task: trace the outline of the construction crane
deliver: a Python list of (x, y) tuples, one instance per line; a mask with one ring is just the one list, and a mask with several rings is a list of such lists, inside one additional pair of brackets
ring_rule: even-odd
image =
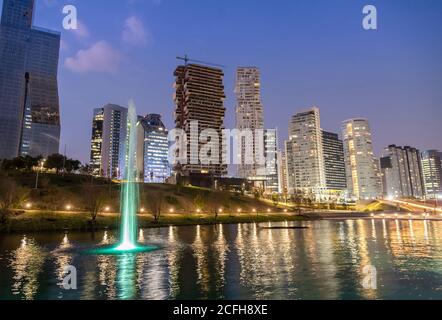
[(226, 68), (226, 66), (218, 64), (207, 62), (191, 59), (189, 58), (187, 54), (183, 57), (181, 57), (177, 56), (176, 59), (181, 60), (183, 60), (185, 64), (186, 67), (188, 63), (188, 62), (192, 62), (200, 64), (202, 64), (210, 66), (218, 67), (222, 68)]

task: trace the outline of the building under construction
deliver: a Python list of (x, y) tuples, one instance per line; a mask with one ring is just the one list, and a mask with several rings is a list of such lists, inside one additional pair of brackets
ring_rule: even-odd
[[(175, 170), (179, 175), (184, 177), (197, 176), (208, 178), (213, 178), (222, 176), (227, 174), (227, 165), (223, 163), (225, 149), (223, 145), (222, 132), (224, 128), (224, 120), (226, 110), (224, 106), (225, 95), (223, 82), (224, 74), (221, 69), (193, 63), (188, 64), (188, 60), (186, 56), (185, 64), (177, 67), (174, 73), (175, 77), (175, 120), (176, 128), (184, 130), (187, 136), (187, 161), (183, 161), (175, 165)], [(212, 129), (217, 132), (219, 141), (217, 149), (211, 150), (217, 154), (211, 154), (211, 159), (219, 160), (207, 163), (200, 158), (201, 149), (205, 143), (200, 141), (201, 132), (206, 129)], [(194, 141), (196, 136), (198, 141)]]

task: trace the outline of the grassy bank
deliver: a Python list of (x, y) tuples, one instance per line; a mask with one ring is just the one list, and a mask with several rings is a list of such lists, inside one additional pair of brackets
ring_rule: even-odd
[[(119, 225), (119, 214), (111, 214), (99, 215), (93, 224), (89, 214), (80, 212), (55, 212), (33, 211), (27, 211), (27, 212), (11, 216), (6, 223), (0, 226), (0, 232), (6, 233), (29, 232), (60, 231), (66, 230), (75, 231), (82, 231), (106, 229), (118, 229)], [(273, 213), (271, 214), (234, 214), (236, 215), (222, 214), (215, 219), (215, 215), (203, 214), (166, 214), (161, 216), (159, 221), (156, 223), (151, 215), (138, 215), (139, 226), (143, 228), (171, 226), (200, 225), (242, 223), (265, 222), (294, 221), (300, 221), (305, 219), (295, 214), (285, 213)]]

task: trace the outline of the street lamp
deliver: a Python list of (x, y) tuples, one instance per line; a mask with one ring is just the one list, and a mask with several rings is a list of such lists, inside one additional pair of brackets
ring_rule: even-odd
[(39, 167), (37, 170), (36, 177), (35, 185), (35, 189), (38, 189), (39, 173), (39, 172), (43, 170), (44, 165), (46, 161), (46, 159), (42, 159), (44, 160), (41, 160)]

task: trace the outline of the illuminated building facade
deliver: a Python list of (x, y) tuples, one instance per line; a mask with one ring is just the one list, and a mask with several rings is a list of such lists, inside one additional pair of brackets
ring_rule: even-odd
[(423, 198), (425, 194), (423, 180), (421, 162), (421, 156), (419, 150), (407, 146), (405, 147), (401, 147), (394, 145), (390, 145), (385, 151), (386, 155), (382, 157), (380, 162), (382, 175), (383, 193), (384, 197), (391, 198)]
[(149, 183), (164, 183), (171, 173), (168, 155), (169, 151), (168, 132), (161, 119), (161, 115), (155, 114), (150, 114), (140, 121), (144, 129), (144, 182)]
[(339, 138), (338, 134), (325, 131), (322, 131), (322, 141), (324, 161), (324, 168), (326, 180), (326, 186), (328, 190), (332, 190), (341, 191), (346, 190), (347, 185), (344, 156), (343, 142)]
[[(258, 172), (262, 165), (255, 160), (259, 158), (256, 154), (264, 152), (256, 135), (256, 130), (264, 130), (263, 107), (261, 100), (261, 93), (260, 72), (258, 68), (254, 67), (239, 67), (236, 73), (236, 84), (235, 88), (236, 100), (236, 128), (240, 131), (245, 130), (249, 130), (252, 134), (250, 141), (246, 141), (246, 137), (242, 135), (238, 143), (240, 144), (239, 149), (241, 158), (238, 167), (238, 177), (244, 179), (255, 178), (259, 176)], [(246, 161), (246, 152), (250, 152), (249, 156), (253, 159), (253, 163)]]
[(265, 129), (264, 132), (264, 146), (265, 168), (265, 191), (268, 193), (279, 193), (279, 188), (278, 165), (278, 138), (276, 129)]
[(95, 109), (92, 124), (91, 153), (90, 165), (93, 175), (98, 176), (120, 179), (124, 173), (122, 169), (125, 167), (125, 148), (127, 136), (127, 116), (128, 112), (127, 108), (112, 104), (108, 104), (101, 108)]
[(277, 158), (278, 163), (279, 191), (280, 194), (288, 194), (288, 182), (287, 161), (286, 152), (287, 151), (283, 150), (278, 152), (278, 160)]
[[(177, 129), (181, 129), (187, 134), (187, 160), (182, 163), (175, 164), (175, 169), (181, 176), (196, 176), (219, 177), (227, 174), (227, 166), (224, 162), (226, 152), (223, 139), (224, 120), (226, 111), (224, 104), (225, 97), (223, 80), (224, 74), (221, 69), (195, 64), (185, 64), (177, 67), (175, 71), (175, 93), (174, 97), (175, 105), (175, 124)], [(210, 154), (210, 159), (214, 159), (214, 161), (201, 161), (200, 153), (202, 149), (208, 142), (201, 142), (201, 133), (206, 129), (210, 129), (216, 132), (218, 136), (217, 150), (210, 150), (216, 154)], [(178, 153), (183, 150), (177, 150)]]
[(433, 150), (429, 150), (422, 153), (422, 167), (423, 177), (425, 188), (425, 193), (427, 198), (432, 199), (442, 195), (442, 173), (440, 152)]
[(367, 200), (380, 198), (382, 194), (382, 182), (379, 169), (379, 163), (374, 154), (373, 150), (371, 128), (370, 130), (369, 122), (365, 119), (358, 118), (345, 121), (342, 127), (344, 146), (344, 151), (347, 180), (347, 186), (350, 196), (357, 200)]
[(59, 152), (60, 127), (58, 85), (57, 81), (60, 40), (60, 34), (52, 31), (32, 26), (34, 13), (34, 0), (4, 0), (0, 28), (0, 137), (0, 159), (17, 157), (18, 155), (45, 156)]
[(324, 167), (324, 162), (322, 140), (322, 134), (320, 122), (320, 113), (318, 107), (314, 107), (296, 114), (291, 119), (289, 129), (289, 141), (286, 142), (286, 148), (288, 179), (288, 189), (291, 194), (297, 193), (310, 194), (319, 200), (326, 189), (326, 179)]

